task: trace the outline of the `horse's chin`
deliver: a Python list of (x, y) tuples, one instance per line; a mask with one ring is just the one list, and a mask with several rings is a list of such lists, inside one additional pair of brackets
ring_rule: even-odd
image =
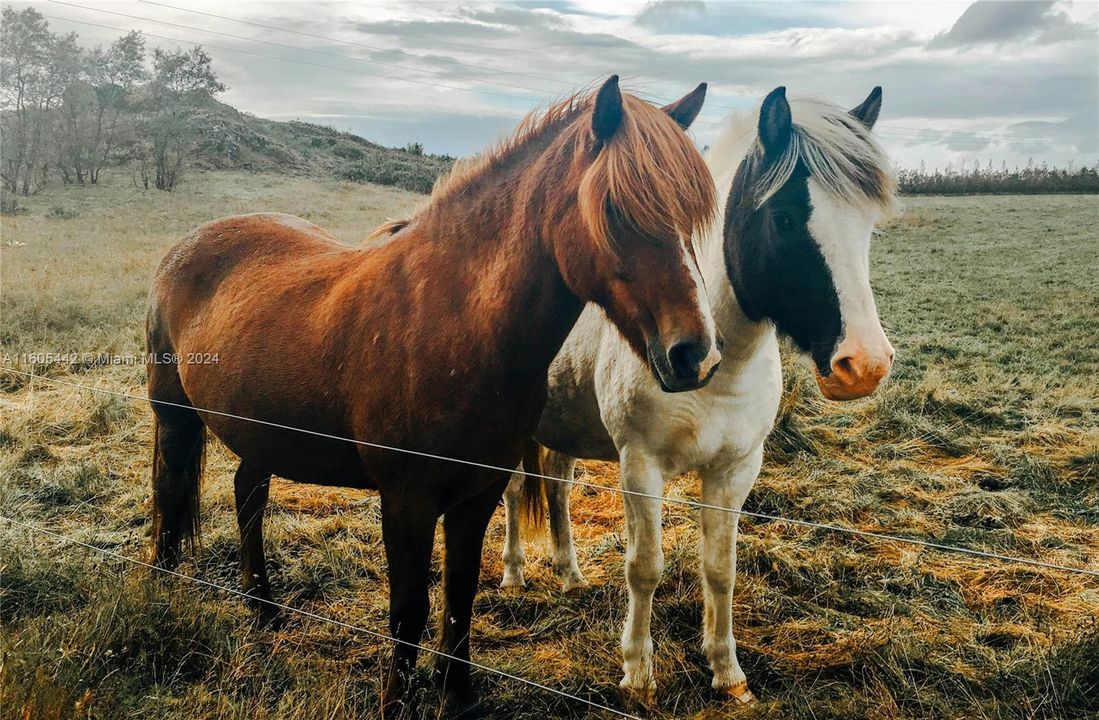
[(855, 400), (867, 397), (873, 394), (880, 384), (880, 380), (868, 381), (850, 385), (835, 381), (833, 376), (824, 376), (817, 370), (815, 375), (819, 390), (826, 399), (843, 402)]
[[(657, 355), (655, 355), (651, 344), (646, 347), (645, 359), (650, 373), (660, 387), (663, 392), (670, 393), (677, 391), (670, 386), (665, 379), (665, 372), (662, 368)], [(666, 371), (670, 374), (670, 368)]]

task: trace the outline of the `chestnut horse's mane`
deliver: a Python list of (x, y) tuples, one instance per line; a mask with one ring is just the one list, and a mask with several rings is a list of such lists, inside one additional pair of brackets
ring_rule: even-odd
[[(584, 223), (598, 241), (611, 244), (608, 207), (613, 208), (618, 219), (645, 236), (664, 237), (671, 231), (688, 238), (709, 226), (715, 211), (715, 193), (710, 173), (690, 139), (669, 115), (656, 106), (631, 95), (622, 93), (623, 117), (621, 126), (602, 146), (579, 180), (578, 205)], [(594, 152), (597, 142), (589, 122), (579, 120), (593, 108), (595, 93), (585, 90), (525, 117), (512, 135), (487, 152), (458, 162), (451, 171), (437, 181), (427, 205), (417, 215), (431, 206), (455, 197), (490, 173), (503, 169), (518, 150), (554, 131), (558, 136), (548, 140), (551, 147), (569, 150), (561, 156), (570, 162), (576, 153)], [(414, 221), (415, 217), (388, 221), (370, 234), (368, 241), (397, 232)], [(547, 188), (547, 192), (571, 192), (560, 185)]]

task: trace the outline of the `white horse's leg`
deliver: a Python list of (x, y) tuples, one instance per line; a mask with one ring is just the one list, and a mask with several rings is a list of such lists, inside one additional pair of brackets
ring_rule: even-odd
[(522, 492), (524, 476), (518, 473), (513, 475), (504, 493), (504, 502), (506, 518), (506, 530), (503, 554), (503, 575), (501, 587), (508, 588), (515, 587), (522, 588), (525, 584), (524, 576), (525, 554), (520, 526)]
[[(661, 543), (661, 500), (624, 494), (624, 502), (628, 541), (625, 571), (629, 594), (629, 605), (621, 642), (624, 676), (619, 685), (641, 695), (643, 699), (650, 700), (655, 696), (656, 683), (653, 674), (653, 648), (650, 630), (652, 599), (662, 574), (664, 559)], [(624, 490), (660, 498), (663, 488), (663, 475), (657, 463), (647, 456), (628, 449), (622, 455), (620, 467), (620, 483)]]
[[(701, 558), (705, 605), (704, 616), (703, 649), (714, 674), (712, 685), (742, 703), (752, 702), (754, 698), (748, 688), (746, 676), (738, 662), (732, 626), (732, 606), (736, 569), (736, 543), (739, 515), (715, 509), (702, 509), (702, 547)], [(740, 461), (732, 464), (719, 462), (700, 469), (703, 503), (739, 511), (759, 473), (762, 459), (762, 447)]]
[[(550, 529), (553, 547), (553, 571), (561, 579), (564, 591), (568, 592), (589, 585), (579, 569), (576, 551), (572, 535), (569, 502), (572, 486), (571, 482), (556, 482), (547, 479), (546, 484)], [(576, 459), (550, 450), (545, 463), (545, 473), (553, 477), (559, 477), (569, 481), (573, 480)]]

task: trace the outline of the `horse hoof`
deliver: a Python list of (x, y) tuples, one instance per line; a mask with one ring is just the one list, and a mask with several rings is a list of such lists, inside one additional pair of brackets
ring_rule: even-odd
[(563, 592), (566, 594), (572, 594), (577, 593), (589, 587), (588, 581), (582, 576), (580, 576), (573, 578), (569, 578), (563, 581)]
[(488, 709), (482, 701), (476, 701), (472, 703), (448, 703), (445, 709), (444, 716), (450, 720), (482, 720), (489, 717)]
[(521, 589), (525, 588), (525, 581), (522, 573), (514, 574), (505, 573), (500, 585), (501, 588), (506, 589)]
[(754, 695), (750, 690), (746, 682), (722, 689), (722, 693), (728, 698), (745, 705), (754, 703), (756, 699)]
[(488, 717), (488, 710), (485, 704), (479, 700), (475, 692), (469, 689), (458, 692), (447, 692), (444, 710), (444, 717), (454, 720), (481, 720)]
[(411, 717), (415, 717), (417, 707), (410, 701), (404, 698), (394, 698), (392, 699), (387, 699), (382, 702), (380, 717), (384, 720), (406, 720)]
[(255, 622), (263, 629), (276, 631), (284, 628), (286, 624), (286, 617), (281, 609), (264, 600), (270, 600), (269, 596), (248, 596), (246, 602), (254, 614)]
[(637, 686), (627, 685), (625, 679), (619, 684), (626, 700), (633, 703), (646, 706), (650, 706), (656, 703), (656, 689), (655, 682)]
[(261, 610), (256, 615), (256, 622), (262, 629), (270, 631), (280, 631), (286, 628), (287, 621), (286, 617), (282, 611), (276, 608), (272, 608), (265, 611)]

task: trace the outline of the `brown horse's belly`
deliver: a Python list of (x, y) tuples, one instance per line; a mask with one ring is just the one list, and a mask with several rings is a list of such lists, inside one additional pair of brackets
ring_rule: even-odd
[(361, 488), (376, 488), (376, 484), (363, 467), (355, 445), (341, 441), (309, 436), (300, 432), (269, 427), (250, 422), (205, 416), (207, 427), (226, 447), (243, 460), (272, 474), (293, 481), (312, 484)]
[(299, 482), (348, 486), (362, 488), (374, 486), (362, 464), (358, 444), (349, 441), (353, 434), (344, 417), (343, 402), (325, 394), (324, 389), (303, 379), (296, 380), (305, 364), (294, 361), (294, 353), (273, 351), (260, 356), (244, 337), (218, 338), (206, 334), (186, 336), (179, 351), (185, 358), (191, 347), (211, 348), (220, 361), (216, 364), (180, 365), (180, 381), (185, 394), (194, 407), (214, 411), (200, 414), (210, 431), (227, 447), (243, 460), (274, 475)]

